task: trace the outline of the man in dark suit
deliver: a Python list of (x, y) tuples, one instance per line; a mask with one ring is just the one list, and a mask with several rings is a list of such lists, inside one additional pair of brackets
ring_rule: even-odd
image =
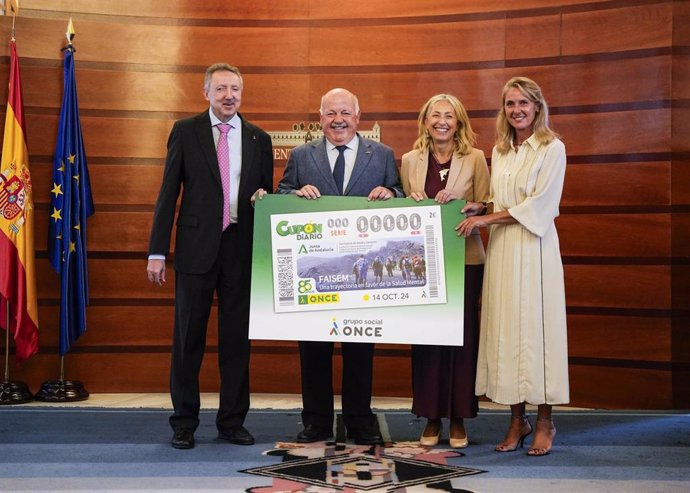
[(248, 334), (251, 258), (253, 231), (253, 201), (272, 189), (273, 169), (272, 145), (268, 134), (239, 115), (243, 84), (239, 69), (219, 62), (206, 69), (203, 93), (210, 104), (209, 110), (193, 117), (177, 121), (171, 131), (162, 183), (155, 209), (149, 245), (148, 279), (160, 285), (166, 281), (165, 256), (168, 252), (177, 199), (183, 188), (177, 220), (174, 262), (175, 274), (175, 319), (170, 380), (171, 395), (174, 411), (169, 421), (174, 431), (172, 447), (185, 449), (194, 447), (194, 433), (199, 423), (199, 373), (205, 349), (207, 324), (215, 291), (218, 299), (218, 355), (221, 381), (220, 402), (216, 423), (220, 438), (236, 444), (251, 445), (255, 440), (243, 425), (249, 406), (249, 343)]
[[(357, 97), (345, 89), (337, 88), (325, 94), (321, 100), (320, 119), (325, 138), (313, 141), (293, 149), (278, 188), (277, 193), (293, 193), (307, 199), (316, 199), (322, 195), (366, 196), (370, 200), (381, 200), (404, 196), (401, 187), (392, 149), (376, 142), (363, 138), (357, 134), (360, 112)], [(308, 443), (327, 439), (333, 435), (334, 406), (333, 401), (332, 368), (333, 342), (300, 341), (299, 345), (300, 353), (303, 407), (302, 418), (304, 428), (297, 436), (297, 442)], [(358, 444), (375, 444), (383, 442), (377, 422), (371, 410), (371, 395), (374, 345), (369, 343), (341, 343), (343, 366), (342, 399), (343, 418), (348, 437)]]

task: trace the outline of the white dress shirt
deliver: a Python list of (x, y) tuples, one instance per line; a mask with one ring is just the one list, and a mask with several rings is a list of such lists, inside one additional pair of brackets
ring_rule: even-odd
[[(359, 143), (359, 139), (356, 134), (353, 139), (346, 144), (347, 148), (344, 152), (345, 166), (343, 184), (343, 191), (346, 190), (355, 164)], [(332, 172), (334, 168), (336, 160), (339, 154), (336, 146), (326, 139), (326, 143), (327, 153), (330, 165), (331, 171)]]

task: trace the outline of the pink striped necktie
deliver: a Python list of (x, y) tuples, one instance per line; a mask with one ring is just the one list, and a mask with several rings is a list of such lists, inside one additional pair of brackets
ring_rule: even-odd
[(232, 126), (226, 123), (222, 123), (217, 125), (220, 132), (217, 148), (217, 156), (222, 184), (224, 200), (223, 209), (223, 231), (230, 225), (230, 166), (228, 140), (228, 133)]

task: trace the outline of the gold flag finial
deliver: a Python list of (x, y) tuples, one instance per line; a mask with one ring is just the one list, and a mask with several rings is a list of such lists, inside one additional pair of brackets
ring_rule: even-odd
[(71, 45), (75, 35), (75, 33), (73, 25), (72, 18), (70, 17), (67, 29), (66, 36), (68, 44), (69, 45)]
[(10, 7), (10, 11), (11, 11), (13, 16), (12, 25), (12, 30), (11, 41), (15, 43), (15, 25), (16, 17), (19, 11), (19, 0), (10, 0), (9, 3)]

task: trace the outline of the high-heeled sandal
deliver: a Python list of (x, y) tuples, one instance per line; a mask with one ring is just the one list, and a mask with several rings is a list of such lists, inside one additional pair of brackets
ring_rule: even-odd
[[(556, 429), (553, 423), (552, 419), (544, 418), (538, 418), (536, 426), (535, 438), (532, 444), (527, 453), (528, 456), (535, 457), (539, 457), (549, 455), (552, 448), (553, 440), (556, 434)], [(536, 441), (539, 435), (541, 435), (539, 428), (540, 428), (539, 423), (549, 423), (550, 427), (549, 426), (550, 441), (548, 447), (534, 447), (534, 441)]]
[[(460, 425), (458, 425), (455, 419), (451, 420), (449, 435), (449, 444), (451, 448), (466, 448), (469, 443), (467, 433), (464, 427), (464, 424), (461, 420)], [(464, 436), (458, 437), (459, 436), (454, 436), (458, 426), (464, 431)]]
[(518, 439), (512, 447), (508, 444), (504, 445), (505, 440), (499, 444), (495, 447), (495, 451), (500, 452), (511, 452), (517, 450), (518, 447), (523, 449), (525, 438), (533, 432), (533, 429), (530, 422), (528, 417), (524, 415), (520, 416), (511, 416), (511, 420), (519, 420), (527, 424), (529, 430), (518, 437)]
[[(436, 446), (439, 442), (440, 437), (442, 430), (442, 422), (439, 420), (428, 420), (425, 429), (422, 434), (419, 441), (421, 446), (430, 447)], [(427, 431), (436, 423), (438, 423), (438, 429), (436, 435), (426, 436)]]

